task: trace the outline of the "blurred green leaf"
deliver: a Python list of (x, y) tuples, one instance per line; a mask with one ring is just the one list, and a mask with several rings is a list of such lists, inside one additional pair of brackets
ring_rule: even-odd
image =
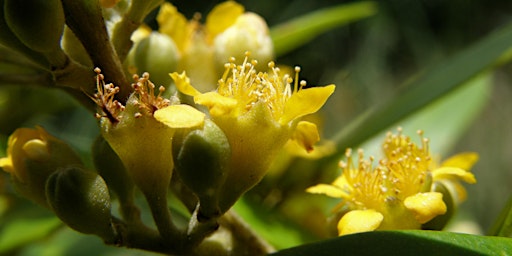
[(417, 256), (430, 255), (510, 255), (512, 252), (512, 239), (499, 237), (491, 237), (435, 231), (427, 231), (416, 230), (412, 231), (383, 231), (362, 233), (344, 236), (288, 249), (272, 254), (274, 256), (290, 256), (313, 255), (317, 256), (338, 255), (356, 255), (360, 256), (369, 255), (373, 256), (378, 255), (413, 255)]
[(476, 76), (498, 64), (504, 63), (502, 57), (509, 53), (512, 46), (512, 24), (509, 25), (489, 35), (482, 40), (464, 50), (458, 54), (446, 60), (439, 65), (424, 72), (411, 82), (405, 86), (408, 88), (394, 98), (369, 110), (351, 123), (334, 136), (333, 140), (337, 143), (338, 154), (334, 154), (331, 158), (338, 159), (347, 147), (356, 147), (371, 137), (438, 99)]
[(506, 205), (503, 209), (496, 221), (489, 231), (489, 235), (498, 236), (508, 237), (512, 237), (512, 196), (511, 196), (508, 201)]
[[(416, 136), (416, 131), (420, 129), (425, 132), (425, 137), (429, 139), (429, 147), (431, 152), (435, 155), (446, 157), (446, 155), (473, 121), (481, 112), (490, 98), (492, 86), (492, 81), (491, 72), (488, 72), (476, 77), (463, 85), (459, 88), (402, 120), (387, 129), (393, 130), (399, 126), (403, 128), (403, 133), (411, 137), (416, 143), (420, 143), (419, 136)], [(359, 146), (365, 150), (365, 154), (374, 156), (379, 158), (382, 153), (381, 146), (384, 137), (388, 130), (385, 130), (378, 135)]]
[(28, 243), (45, 238), (58, 227), (62, 224), (56, 217), (40, 217), (38, 218), (23, 218), (13, 219), (4, 225), (0, 232), (0, 254), (4, 254)]
[(344, 4), (315, 11), (293, 19), (284, 23), (275, 26), (271, 28), (270, 33), (274, 43), (274, 48), (276, 56), (280, 56), (301, 46), (307, 43), (317, 36), (336, 27), (360, 20), (367, 17), (371, 16), (377, 12), (377, 6), (375, 2), (367, 1), (362, 1), (349, 4)]

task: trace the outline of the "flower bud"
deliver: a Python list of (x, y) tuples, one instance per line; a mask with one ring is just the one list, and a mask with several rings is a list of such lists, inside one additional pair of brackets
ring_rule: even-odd
[(442, 182), (435, 182), (432, 186), (432, 191), (441, 193), (443, 195), (442, 197), (447, 209), (445, 214), (436, 216), (431, 220), (424, 224), (422, 224), (422, 229), (431, 230), (442, 230), (453, 216), (456, 209), (456, 205), (454, 199), (449, 190)]
[(209, 218), (220, 215), (220, 210), (218, 206), (218, 202), (219, 190), (224, 183), (231, 154), (229, 143), (226, 137), (222, 131), (213, 121), (206, 119), (203, 128), (187, 132), (178, 132), (175, 136), (173, 144), (173, 155), (175, 163), (175, 168), (184, 184), (192, 190), (196, 194), (199, 199), (200, 205), (199, 214), (203, 217)]
[(42, 127), (36, 127), (36, 129), (22, 128), (17, 129), (9, 138), (7, 152), (7, 156), (0, 159), (0, 167), (11, 174), (13, 183), (18, 192), (27, 198), (43, 206), (48, 207), (44, 193), (47, 177), (58, 169), (70, 166), (81, 166), (82, 164), (80, 159), (66, 143), (50, 135)]
[(179, 57), (179, 52), (173, 40), (167, 36), (153, 31), (149, 36), (142, 39), (135, 44), (129, 54), (126, 63), (129, 67), (132, 66), (136, 68), (137, 72), (147, 72), (151, 73), (151, 78), (153, 82), (159, 85), (167, 86), (171, 83), (171, 79), (168, 74), (171, 72), (176, 71)]
[(241, 15), (237, 18), (235, 23), (220, 34), (216, 36), (214, 40), (215, 56), (217, 67), (224, 68), (223, 64), (231, 57), (235, 57), (238, 60), (243, 60), (247, 51), (251, 53), (251, 57), (262, 63), (267, 63), (273, 59), (273, 45), (266, 22), (257, 14), (248, 12)]
[(27, 0), (23, 1), (15, 0), (5, 0), (4, 8), (6, 23), (12, 31), (18, 38), (22, 42), (29, 48), (38, 52), (51, 52), (60, 47), (60, 41), (63, 31), (65, 20), (63, 7), (60, 0)]
[(46, 195), (48, 199), (48, 203), (59, 218), (70, 227), (79, 232), (87, 234), (94, 234), (103, 238), (107, 243), (115, 241), (115, 233), (112, 226), (110, 210), (111, 210), (110, 198), (107, 186), (103, 179), (96, 173), (79, 168), (72, 167), (60, 170), (50, 176), (46, 185)]

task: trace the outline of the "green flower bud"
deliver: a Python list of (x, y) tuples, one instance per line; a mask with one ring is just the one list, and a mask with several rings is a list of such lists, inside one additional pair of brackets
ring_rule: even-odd
[(60, 47), (60, 41), (63, 31), (65, 20), (63, 7), (60, 0), (26, 0), (22, 1), (16, 0), (5, 0), (5, 4), (4, 8), (6, 23), (14, 34), (29, 48), (38, 52), (51, 52)]
[(128, 67), (135, 67), (138, 72), (150, 72), (152, 81), (157, 84), (167, 86), (172, 82), (169, 73), (176, 71), (179, 58), (179, 52), (173, 40), (167, 36), (156, 32), (152, 32), (146, 37), (137, 42), (132, 48), (125, 63)]
[(453, 216), (456, 209), (456, 205), (454, 199), (451, 194), (449, 190), (443, 183), (439, 182), (435, 182), (432, 186), (432, 192), (440, 192), (443, 196), (443, 200), (446, 206), (447, 210), (445, 214), (437, 216), (428, 222), (422, 225), (422, 229), (431, 230), (442, 230)]
[(36, 129), (22, 128), (17, 129), (9, 138), (7, 152), (7, 156), (0, 159), (0, 167), (11, 174), (13, 184), (19, 193), (37, 203), (48, 208), (45, 195), (45, 184), (47, 179), (52, 173), (61, 168), (71, 166), (82, 166), (81, 160), (66, 143), (50, 135), (42, 127), (36, 127)]
[(173, 155), (175, 162), (175, 168), (184, 184), (192, 190), (197, 196), (200, 202), (199, 217), (204, 217), (208, 218), (220, 215), (220, 210), (218, 204), (219, 191), (225, 180), (231, 154), (229, 143), (226, 137), (222, 131), (213, 121), (206, 119), (203, 128), (187, 132), (178, 132), (173, 143)]
[(94, 234), (100, 236), (108, 243), (114, 242), (116, 236), (112, 225), (110, 197), (108, 191), (107, 185), (101, 177), (94, 172), (72, 167), (60, 170), (50, 176), (46, 185), (46, 194), (49, 204), (57, 216), (70, 227), (79, 232), (87, 234)]

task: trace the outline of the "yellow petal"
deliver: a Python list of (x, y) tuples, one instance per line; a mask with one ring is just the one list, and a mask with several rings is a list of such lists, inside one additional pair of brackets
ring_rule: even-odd
[(14, 169), (13, 164), (10, 158), (6, 157), (2, 158), (0, 158), (0, 168), (5, 169), (3, 170), (10, 173), (14, 173)]
[(427, 192), (425, 193), (420, 193), (407, 197), (404, 201), (404, 205), (408, 210), (412, 211), (417, 221), (422, 224), (427, 222), (439, 215), (446, 214), (447, 208), (442, 198), (442, 194), (438, 192)]
[(326, 184), (319, 184), (314, 186), (313, 186), (306, 189), (306, 192), (316, 194), (324, 194), (330, 197), (337, 198), (342, 198), (346, 196), (347, 196), (347, 194), (338, 188), (334, 186)]
[(22, 147), (25, 152), (29, 158), (30, 158), (37, 161), (44, 161), (50, 158), (50, 154), (48, 150), (47, 142), (40, 139), (33, 139), (28, 141), (22, 146)]
[(158, 110), (154, 112), (155, 119), (164, 124), (172, 128), (189, 128), (201, 126), (204, 122), (205, 114), (192, 107), (188, 105), (181, 104), (179, 105), (171, 105), (167, 107)]
[(188, 23), (186, 18), (182, 14), (178, 12), (177, 8), (171, 4), (167, 2), (161, 5), (160, 10), (156, 18), (159, 25), (159, 32), (167, 35), (172, 38), (178, 48), (182, 53), (187, 43), (188, 37), (190, 32), (186, 29)]
[(212, 40), (217, 35), (222, 32), (229, 27), (234, 24), (237, 18), (244, 13), (244, 7), (234, 1), (226, 1), (217, 5), (216, 5), (208, 15), (206, 19), (206, 27), (208, 34), (209, 39)]
[(463, 180), (466, 182), (471, 184), (476, 183), (476, 179), (472, 173), (460, 168), (452, 167), (442, 167), (436, 169), (432, 171), (432, 176), (434, 181), (437, 181), (445, 179), (451, 179), (458, 178)]
[(223, 96), (216, 92), (210, 92), (202, 94), (196, 95), (194, 98), (195, 103), (208, 107), (209, 111), (212, 116), (220, 116), (228, 114), (237, 106), (237, 100), (232, 98)]
[(383, 221), (384, 217), (381, 213), (371, 209), (369, 210), (354, 210), (347, 213), (342, 217), (337, 226), (339, 235), (345, 235), (355, 233), (365, 232), (369, 231), (373, 231), (377, 229)]
[(350, 187), (350, 185), (345, 176), (346, 175), (342, 175), (338, 177), (332, 184), (337, 187), (345, 189), (347, 186)]
[(320, 140), (320, 137), (317, 128), (317, 126), (313, 123), (305, 121), (300, 121), (297, 125), (297, 126), (291, 138), (295, 140), (309, 152), (313, 150), (313, 145)]
[(336, 85), (330, 85), (322, 87), (317, 87), (300, 90), (292, 95), (288, 100), (285, 105), (284, 114), (280, 119), (280, 123), (284, 125), (293, 120), (302, 116), (313, 113), (317, 111), (324, 105), (328, 98), (334, 91)]
[(470, 170), (477, 161), (478, 161), (479, 157), (477, 153), (471, 152), (464, 152), (451, 157), (444, 161), (441, 165), (443, 167), (456, 167), (460, 168), (464, 170)]
[(182, 93), (187, 95), (192, 96), (200, 95), (201, 93), (198, 91), (191, 85), (190, 80), (187, 76), (185, 71), (183, 71), (180, 75), (176, 72), (171, 73), (170, 75), (172, 79), (173, 79), (178, 90)]

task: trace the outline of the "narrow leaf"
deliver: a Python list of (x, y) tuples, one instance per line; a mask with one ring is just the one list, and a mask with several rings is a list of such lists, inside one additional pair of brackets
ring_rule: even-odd
[(280, 56), (305, 44), (317, 36), (336, 27), (360, 20), (367, 17), (371, 16), (377, 12), (377, 7), (375, 2), (367, 1), (362, 1), (349, 4), (344, 4), (315, 11), (293, 19), (284, 23), (272, 27), (270, 33), (274, 43), (274, 48), (276, 56)]
[(494, 65), (505, 63), (501, 58), (512, 48), (512, 24), (509, 25), (491, 34), (485, 38), (435, 67), (422, 73), (411, 83), (407, 85), (407, 89), (392, 99), (371, 109), (347, 126), (334, 136), (333, 140), (337, 143), (338, 153), (333, 156), (337, 159), (344, 151), (347, 147), (355, 147), (378, 133), (443, 96)]
[(508, 237), (512, 237), (512, 196), (511, 196), (508, 201), (506, 205), (502, 210), (502, 211), (496, 221), (492, 227), (489, 232), (489, 235), (498, 236)]

